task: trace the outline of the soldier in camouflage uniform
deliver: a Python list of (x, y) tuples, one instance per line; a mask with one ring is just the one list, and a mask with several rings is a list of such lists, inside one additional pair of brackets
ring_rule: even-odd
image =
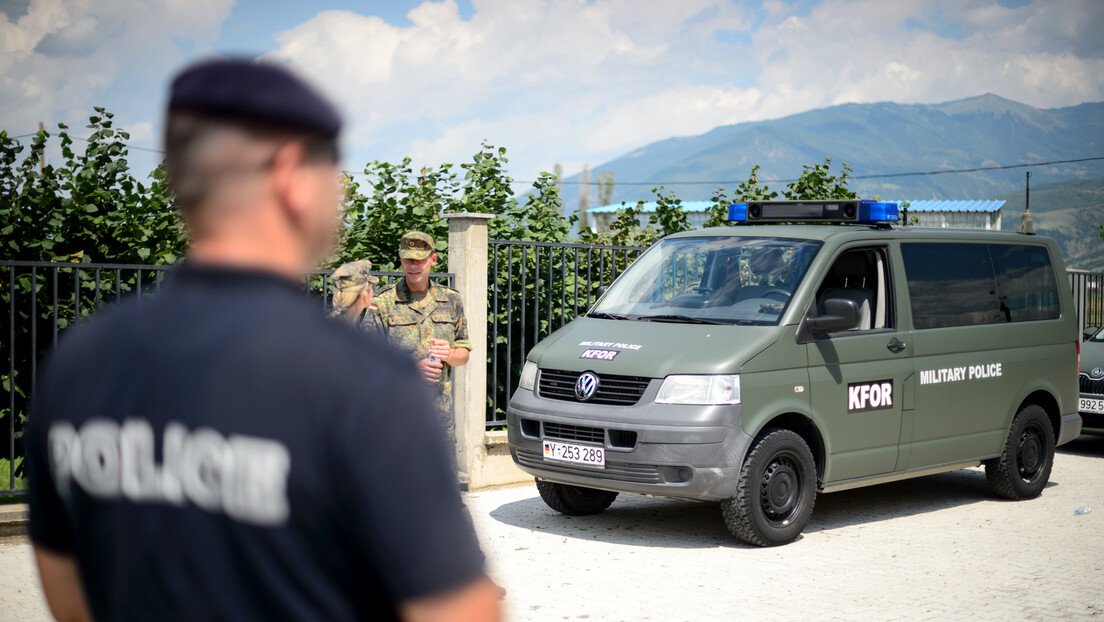
[(339, 318), (351, 324), (360, 326), (369, 332), (380, 332), (376, 325), (364, 322), (363, 318), (373, 309), (374, 285), (379, 282), (379, 278), (371, 274), (371, 263), (368, 259), (344, 263), (331, 275), (334, 286), (332, 317)]
[(378, 323), (393, 344), (406, 351), (416, 360), (424, 378), (432, 384), (438, 406), (443, 416), (450, 440), (455, 441), (455, 428), (452, 404), (452, 368), (467, 364), (472, 346), (460, 296), (457, 291), (430, 282), (429, 275), (438, 258), (433, 239), (428, 234), (416, 231), (405, 234), (401, 239), (399, 253), (404, 274), (403, 280), (380, 291), (376, 298), (376, 311), (366, 314), (365, 323)]

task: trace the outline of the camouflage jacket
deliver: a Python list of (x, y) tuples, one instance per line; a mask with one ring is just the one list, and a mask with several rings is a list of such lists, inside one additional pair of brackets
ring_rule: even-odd
[[(410, 353), (415, 360), (428, 358), (430, 340), (434, 338), (447, 340), (452, 348), (472, 349), (462, 303), (458, 291), (432, 283), (425, 296), (417, 300), (404, 280), (382, 290), (374, 297), (375, 309), (371, 309), (366, 313), (364, 323), (369, 330), (377, 326), (392, 344)], [(443, 408), (451, 410), (452, 380), (452, 368), (446, 364), (437, 387), (439, 394), (439, 402)]]

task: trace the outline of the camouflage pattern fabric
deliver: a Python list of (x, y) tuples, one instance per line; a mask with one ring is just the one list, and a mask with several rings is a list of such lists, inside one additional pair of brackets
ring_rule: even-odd
[(359, 328), (365, 332), (371, 334), (378, 336), (383, 339), (388, 339), (388, 335), (381, 321), (377, 306), (374, 301), (362, 314), (358, 323)]
[[(430, 339), (446, 339), (452, 348), (472, 348), (459, 292), (433, 283), (423, 295), (411, 292), (404, 279), (396, 285), (383, 289), (375, 298), (375, 309), (366, 313), (364, 323), (378, 326), (392, 344), (409, 353), (416, 360), (428, 359)], [(433, 387), (437, 403), (444, 419), (450, 440), (455, 442), (455, 427), (452, 403), (452, 368), (445, 363), (440, 379)]]
[(343, 289), (364, 284), (369, 282), (374, 284), (379, 282), (379, 278), (371, 274), (372, 266), (370, 260), (360, 260), (349, 262), (342, 265), (333, 273), (332, 278), (334, 284), (337, 289)]
[(409, 259), (422, 260), (436, 252), (435, 245), (433, 238), (424, 232), (416, 231), (412, 231), (403, 235), (400, 241), (399, 256), (404, 259)]

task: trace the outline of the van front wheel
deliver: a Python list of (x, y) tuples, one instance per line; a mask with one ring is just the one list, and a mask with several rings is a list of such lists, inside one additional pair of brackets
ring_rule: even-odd
[(572, 516), (580, 516), (597, 514), (608, 508), (619, 494), (614, 492), (549, 482), (537, 479), (536, 484), (542, 500), (551, 508), (561, 513)]
[(741, 541), (758, 546), (776, 546), (789, 543), (796, 539), (804, 529), (811, 515), (815, 498), (815, 465), (813, 455), (805, 441), (797, 434), (789, 430), (776, 429), (768, 431), (755, 442), (742, 468), (735, 496), (721, 503), (722, 514), (729, 531)]
[(1002, 454), (998, 457), (985, 461), (985, 473), (991, 490), (998, 496), (1012, 500), (1021, 500), (1033, 498), (1039, 495), (1048, 482), (1052, 467), (1055, 450), (1054, 432), (1044, 409), (1037, 405), (1028, 405), (1021, 409), (1013, 420)]

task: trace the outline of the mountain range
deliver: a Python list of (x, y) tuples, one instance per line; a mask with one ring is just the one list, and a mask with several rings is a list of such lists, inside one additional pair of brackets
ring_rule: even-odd
[[(1036, 186), (1033, 173), (1030, 195), (1030, 209), (1036, 233), (1056, 238), (1061, 248), (1067, 267), (1104, 273), (1104, 240), (1100, 238), (1101, 226), (1104, 221), (1104, 178), (1058, 182)], [(1007, 201), (1002, 208), (1002, 229), (1012, 231), (1018, 229), (1026, 201), (1026, 193), (1022, 190), (998, 197)]]
[[(853, 168), (851, 187), (864, 197), (880, 196), (886, 199), (988, 199), (1024, 189), (1024, 170), (1031, 170), (1033, 185), (1104, 176), (1104, 159), (977, 172), (860, 179), (866, 175), (942, 171), (1104, 157), (1104, 101), (1061, 108), (1041, 109), (990, 94), (981, 96), (939, 104), (902, 104), (896, 103), (844, 104), (770, 120), (722, 126), (700, 135), (671, 138), (648, 144), (591, 169), (593, 180), (600, 171), (613, 171), (616, 182), (641, 182), (645, 185), (615, 185), (613, 202), (653, 198), (650, 189), (661, 184), (684, 200), (706, 199), (719, 184), (731, 189), (741, 180), (746, 180), (752, 167), (760, 164), (759, 179), (780, 190), (785, 183), (768, 181), (797, 178), (804, 165), (822, 162), (831, 156), (833, 173), (845, 162)], [(564, 184), (565, 212), (573, 212), (578, 205), (579, 185)], [(673, 181), (712, 182), (695, 185), (677, 185)], [(596, 205), (592, 184), (590, 206)], [(578, 183), (578, 174), (565, 180)]]

